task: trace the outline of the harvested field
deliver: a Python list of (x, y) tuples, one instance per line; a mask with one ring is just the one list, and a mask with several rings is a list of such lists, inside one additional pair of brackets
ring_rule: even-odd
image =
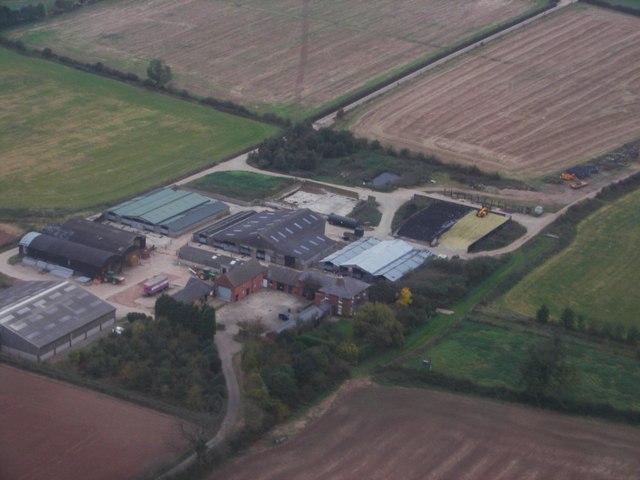
[(244, 148), (259, 142), (278, 130), (274, 127), (161, 95), (45, 61), (23, 56), (0, 48), (0, 133), (0, 155), (2, 166), (0, 174), (0, 206), (7, 208), (74, 208), (101, 205), (123, 199), (146, 189), (165, 184), (180, 176), (212, 164)]
[(430, 205), (407, 219), (399, 229), (397, 235), (401, 237), (405, 237), (429, 243), (441, 235), (454, 225), (457, 221), (468, 213), (472, 208), (459, 204), (438, 200), (434, 200)]
[(485, 217), (481, 218), (476, 216), (476, 211), (472, 211), (459, 220), (453, 227), (443, 234), (439, 241), (441, 245), (449, 249), (467, 252), (472, 245), (508, 221), (510, 220), (507, 216), (490, 213)]
[(97, 393), (0, 364), (0, 446), (0, 478), (13, 480), (43, 478), (50, 480), (85, 479), (136, 479), (174, 460), (186, 444), (180, 433), (178, 419)]
[(173, 68), (176, 85), (196, 93), (237, 101), (255, 107), (271, 104), (280, 113), (298, 113), (299, 108), (309, 109), (351, 92), (369, 81), (414, 61), (432, 55), (444, 46), (450, 46), (478, 31), (515, 17), (535, 6), (535, 1), (509, 0), (443, 2), (434, 0), (374, 0), (363, 2), (328, 0), (317, 2), (295, 0), (244, 0), (233, 2), (218, 0), (194, 0), (187, 2), (146, 0), (134, 2), (109, 2), (40, 24), (24, 27), (12, 35), (33, 46), (52, 48), (55, 52), (92, 62), (101, 61), (108, 65), (144, 76), (150, 58), (161, 58)]
[(363, 112), (351, 125), (356, 134), (377, 139), (384, 143), (436, 155), (444, 160), (472, 165), (518, 178), (526, 178), (550, 173), (584, 161), (640, 137), (640, 18), (603, 9), (581, 5), (550, 16), (458, 60), (381, 99)]
[(323, 479), (411, 479), (428, 478), (434, 480), (472, 478), (514, 479), (555, 478), (596, 479), (625, 479), (638, 478), (640, 460), (637, 450), (640, 439), (640, 430), (628, 427), (566, 416), (534, 409), (428, 390), (371, 386), (343, 394), (326, 414), (301, 433), (272, 449), (240, 458), (227, 466), (214, 472), (210, 479), (224, 478), (228, 480)]

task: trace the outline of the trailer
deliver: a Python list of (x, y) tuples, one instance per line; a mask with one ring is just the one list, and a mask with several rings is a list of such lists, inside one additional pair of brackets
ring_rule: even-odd
[(353, 218), (342, 216), (333, 213), (328, 216), (328, 223), (334, 225), (352, 229), (355, 229), (359, 224), (358, 220)]
[(165, 290), (169, 288), (169, 278), (165, 275), (158, 275), (144, 282), (143, 287), (145, 296), (152, 296)]

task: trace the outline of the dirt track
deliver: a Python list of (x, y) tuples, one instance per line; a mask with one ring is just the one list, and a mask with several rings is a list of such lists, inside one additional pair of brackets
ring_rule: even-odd
[(185, 438), (181, 437), (178, 419), (88, 390), (76, 387), (0, 364), (0, 468), (0, 479), (9, 480), (45, 479), (49, 480), (86, 479), (98, 480), (135, 479), (163, 465), (170, 464), (186, 446)]
[(387, 96), (367, 109), (357, 118), (352, 127), (356, 134), (376, 138), (385, 143), (434, 154), (443, 159), (475, 165), (489, 171), (496, 171), (517, 177), (528, 177), (549, 173), (586, 160), (640, 136), (640, 69), (640, 19), (603, 9), (581, 6), (567, 9), (473, 53)]
[(332, 408), (309, 428), (272, 449), (242, 457), (212, 474), (209, 479), (243, 480), (348, 479), (495, 479), (640, 479), (640, 458), (637, 454), (640, 443), (640, 430), (501, 403), (428, 390), (383, 387), (375, 385), (347, 392), (340, 396)]

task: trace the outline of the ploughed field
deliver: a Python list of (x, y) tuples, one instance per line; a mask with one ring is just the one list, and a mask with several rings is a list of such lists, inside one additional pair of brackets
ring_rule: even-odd
[(581, 5), (550, 16), (471, 53), (397, 91), (391, 93), (364, 110), (353, 122), (352, 129), (356, 134), (378, 139), (384, 143), (436, 155), (444, 160), (477, 166), (488, 171), (496, 171), (510, 176), (523, 178), (547, 174), (584, 161), (640, 137), (640, 18), (603, 9)]
[(161, 58), (173, 68), (176, 85), (202, 95), (234, 100), (253, 107), (274, 110), (282, 114), (300, 113), (344, 95), (382, 75), (418, 59), (430, 56), (444, 46), (450, 46), (480, 30), (518, 16), (534, 6), (535, 2), (523, 0), (458, 1), (424, 0), (377, 0), (363, 1), (325, 0), (316, 3), (309, 0), (241, 0), (234, 2), (218, 0), (194, 0), (187, 2), (145, 0), (110, 2), (18, 30), (12, 35), (30, 45), (42, 48), (47, 47), (58, 53), (92, 62), (102, 61), (107, 65), (144, 76), (150, 58)]
[(281, 444), (266, 451), (245, 456), (214, 472), (210, 479), (224, 478), (228, 480), (253, 479), (268, 480), (283, 479), (351, 479), (428, 478), (433, 480), (471, 478), (511, 479), (516, 478), (572, 478), (589, 479), (636, 478), (640, 467), (640, 458), (637, 454), (640, 433), (638, 429), (579, 418), (508, 404), (428, 390), (370, 386), (343, 394), (335, 405), (322, 417), (301, 433)]
[(176, 418), (156, 412), (88, 390), (76, 387), (0, 364), (0, 474), (0, 478), (13, 480), (43, 478), (50, 480), (75, 479), (109, 480), (114, 479), (136, 479), (162, 466), (177, 461), (177, 455), (187, 448)]
[(0, 177), (0, 206), (7, 208), (76, 208), (112, 203), (149, 188), (167, 183), (180, 176), (215, 163), (241, 149), (259, 142), (277, 131), (274, 127), (147, 91), (49, 62), (19, 55), (6, 49), (0, 49)]

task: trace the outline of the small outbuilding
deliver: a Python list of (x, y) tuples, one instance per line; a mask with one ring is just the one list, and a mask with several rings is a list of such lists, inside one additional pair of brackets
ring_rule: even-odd
[(29, 281), (20, 283), (0, 292), (0, 350), (5, 352), (36, 361), (43, 361), (63, 352), (114, 324), (116, 311), (114, 307), (73, 283), (66, 281)]
[(239, 301), (262, 288), (266, 269), (256, 260), (253, 259), (216, 278), (215, 283), (215, 288), (216, 296), (225, 301), (230, 302), (235, 302)]
[(184, 303), (201, 305), (206, 303), (209, 297), (213, 295), (214, 291), (214, 288), (212, 284), (206, 281), (201, 280), (197, 278), (191, 277), (183, 289), (173, 294), (172, 297), (176, 300)]

